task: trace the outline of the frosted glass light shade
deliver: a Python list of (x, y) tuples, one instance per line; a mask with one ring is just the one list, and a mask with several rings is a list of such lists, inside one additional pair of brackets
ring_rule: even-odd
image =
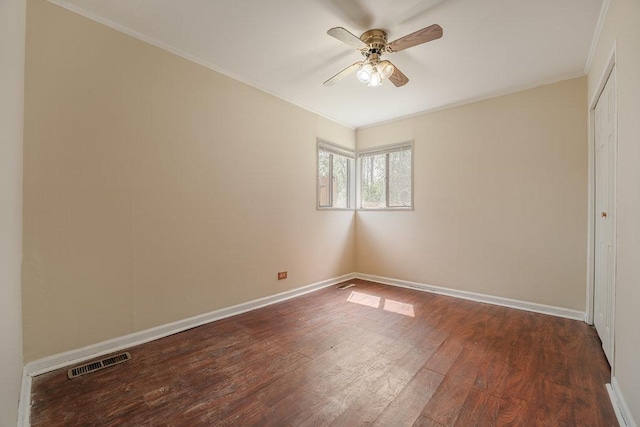
[(369, 65), (368, 63), (360, 67), (357, 72), (356, 75), (359, 81), (363, 83), (369, 83), (372, 77), (373, 68), (370, 63)]
[(370, 81), (369, 81), (368, 85), (371, 86), (378, 86), (382, 84), (382, 77), (380, 73), (375, 69), (371, 75)]
[(377, 67), (382, 79), (386, 79), (390, 77), (393, 73), (394, 71), (394, 67), (389, 61), (385, 60), (385, 61), (380, 62)]

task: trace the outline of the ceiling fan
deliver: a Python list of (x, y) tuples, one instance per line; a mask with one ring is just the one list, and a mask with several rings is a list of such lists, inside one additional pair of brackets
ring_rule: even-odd
[(409, 80), (402, 72), (389, 61), (380, 59), (383, 54), (397, 52), (424, 43), (441, 38), (444, 30), (438, 25), (434, 24), (391, 42), (387, 44), (387, 33), (380, 29), (372, 29), (364, 32), (359, 38), (344, 28), (340, 27), (332, 28), (326, 32), (331, 36), (360, 51), (365, 58), (365, 60), (354, 63), (341, 71), (323, 83), (326, 86), (331, 86), (349, 74), (357, 70), (356, 75), (359, 81), (370, 86), (380, 86), (384, 79), (388, 79), (397, 87), (405, 85)]

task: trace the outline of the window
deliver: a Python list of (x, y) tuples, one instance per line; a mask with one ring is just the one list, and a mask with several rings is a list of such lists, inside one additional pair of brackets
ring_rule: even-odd
[(317, 198), (318, 208), (348, 209), (353, 207), (355, 172), (354, 174), (355, 162), (355, 152), (318, 139), (318, 179)]
[(406, 143), (359, 152), (358, 156), (360, 171), (360, 207), (364, 209), (386, 209), (393, 208), (397, 209), (412, 208), (413, 204), (412, 183), (412, 154), (413, 142)]

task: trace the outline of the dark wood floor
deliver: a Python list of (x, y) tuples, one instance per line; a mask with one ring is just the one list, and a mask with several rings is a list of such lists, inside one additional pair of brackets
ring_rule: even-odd
[(133, 360), (69, 381), (65, 369), (38, 376), (33, 381), (31, 422), (33, 426), (82, 425), (170, 425), (174, 426), (223, 425), (305, 426), (309, 425), (464, 426), (523, 425), (609, 426), (618, 425), (604, 386), (611, 376), (594, 329), (580, 322), (355, 280), (358, 286), (345, 290), (328, 288), (289, 301), (207, 325), (129, 349)]

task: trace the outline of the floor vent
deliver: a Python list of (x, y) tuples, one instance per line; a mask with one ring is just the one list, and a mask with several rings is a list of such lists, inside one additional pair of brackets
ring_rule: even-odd
[(68, 370), (68, 378), (71, 379), (103, 369), (129, 360), (132, 358), (129, 352), (125, 352), (120, 354), (96, 361), (90, 362), (86, 364)]
[(337, 287), (337, 289), (342, 290), (350, 288), (355, 286), (355, 284), (351, 283), (347, 284), (343, 284)]

